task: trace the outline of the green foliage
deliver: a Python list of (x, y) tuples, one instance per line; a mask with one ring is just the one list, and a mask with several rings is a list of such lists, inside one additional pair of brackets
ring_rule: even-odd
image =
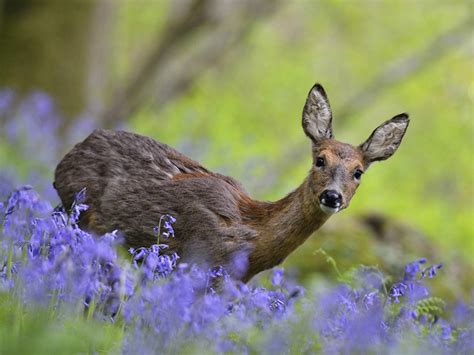
[(15, 300), (8, 294), (1, 293), (0, 298), (0, 353), (5, 354), (68, 354), (89, 353), (106, 354), (117, 353), (121, 347), (122, 339), (122, 329), (118, 326), (111, 323), (92, 319), (87, 320), (79, 314), (70, 314), (62, 312), (58, 314), (51, 309), (45, 309), (25, 306), (20, 300)]
[(429, 297), (418, 301), (416, 309), (416, 316), (418, 320), (424, 319), (426, 321), (430, 324), (435, 322), (444, 315), (445, 311), (446, 303), (441, 299), (437, 297)]

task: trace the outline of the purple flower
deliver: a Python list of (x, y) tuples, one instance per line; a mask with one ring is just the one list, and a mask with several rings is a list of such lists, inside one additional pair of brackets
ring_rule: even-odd
[(5, 210), (5, 215), (9, 215), (13, 213), (16, 208), (18, 208), (20, 203), (24, 203), (29, 201), (28, 200), (25, 196), (25, 191), (28, 191), (32, 189), (32, 187), (28, 185), (27, 185), (18, 189), (11, 193), (10, 197), (9, 197), (7, 206)]
[(13, 90), (9, 89), (0, 89), (0, 116), (1, 116), (5, 115), (10, 108), (15, 98), (15, 94)]
[(363, 303), (366, 309), (367, 310), (374, 306), (379, 300), (379, 293), (375, 291), (373, 291), (364, 295), (363, 299)]
[(88, 205), (84, 204), (86, 197), (86, 188), (84, 188), (78, 192), (74, 194), (74, 201), (71, 207), (71, 211), (69, 220), (73, 226), (77, 227), (78, 221), (79, 223), (80, 214), (88, 209)]
[(75, 193), (73, 198), (75, 203), (78, 204), (84, 204), (86, 200), (86, 189), (85, 187), (80, 190), (80, 191)]
[(282, 268), (276, 268), (273, 270), (272, 281), (272, 285), (275, 286), (280, 286), (283, 279), (283, 275), (284, 271)]
[(444, 321), (442, 321), (441, 324), (441, 338), (446, 341), (452, 339), (452, 329), (450, 324)]
[(392, 286), (389, 291), (389, 295), (393, 298), (395, 303), (399, 303), (399, 297), (400, 297), (404, 296), (408, 288), (407, 284), (403, 283), (404, 282), (400, 282), (393, 285)]
[(179, 258), (176, 253), (168, 254), (162, 254), (161, 251), (167, 249), (167, 245), (158, 245), (154, 244), (149, 248), (137, 248), (139, 249), (130, 248), (129, 251), (132, 255), (134, 268), (143, 271), (146, 280), (153, 280), (168, 276), (175, 268)]
[(31, 93), (24, 98), (8, 108), (7, 115), (3, 129), (5, 141), (19, 148), (17, 153), (26, 157), (34, 156), (35, 160), (34, 164), (38, 167), (43, 167), (50, 166), (57, 162), (57, 153), (62, 150), (59, 149), (60, 143), (58, 132), (58, 128), (60, 123), (60, 119), (55, 110), (54, 104), (51, 98), (43, 92), (37, 91)]
[(413, 280), (415, 279), (417, 274), (421, 271), (420, 265), (426, 263), (426, 258), (422, 258), (418, 260), (408, 264), (405, 266), (405, 270), (404, 281)]
[(441, 264), (435, 264), (437, 265), (433, 265), (427, 268), (422, 271), (422, 278), (426, 277), (427, 275), (430, 279), (437, 275), (437, 270), (441, 269), (443, 265)]
[(161, 236), (165, 238), (174, 237), (174, 231), (172, 225), (172, 224), (176, 222), (176, 219), (170, 215), (169, 214), (165, 214), (160, 217), (160, 220), (158, 226), (154, 227), (154, 233), (157, 234), (158, 238)]
[[(0, 228), (0, 291), (20, 303), (26, 303), (33, 311), (37, 306), (52, 310), (61, 317), (85, 315), (103, 322), (116, 322), (123, 325), (122, 353), (189, 352), (291, 352), (293, 348), (301, 352), (348, 353), (375, 353), (411, 351), (424, 352), (433, 348), (448, 353), (472, 353), (474, 345), (472, 340), (474, 305), (462, 304), (454, 308), (452, 321), (445, 319), (430, 296), (427, 284), (441, 266), (433, 265), (421, 271), (419, 266), (427, 261), (422, 259), (406, 266), (403, 280), (392, 284), (388, 292), (384, 291), (387, 278), (375, 268), (363, 267), (353, 273), (354, 279), (349, 283), (323, 286), (302, 298), (302, 289), (283, 276), (283, 269), (275, 268), (269, 278), (270, 288), (261, 287), (256, 280), (246, 284), (231, 279), (237, 264), (248, 265), (248, 253), (229, 265), (204, 270), (195, 265), (177, 264), (180, 258), (163, 244), (129, 249), (131, 261), (122, 258), (117, 249), (122, 239), (118, 231), (96, 237), (80, 229), (76, 223), (83, 208), (84, 194), (78, 194), (70, 219), (62, 208), (53, 209), (30, 188), (26, 187), (12, 192), (2, 205), (4, 212), (9, 212)], [(163, 232), (172, 237), (171, 225), (175, 220), (168, 215), (161, 220)], [(437, 312), (434, 321), (430, 317), (430, 312)]]

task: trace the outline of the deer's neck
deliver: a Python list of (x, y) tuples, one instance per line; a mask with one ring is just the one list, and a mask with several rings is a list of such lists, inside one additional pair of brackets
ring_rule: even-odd
[(319, 209), (307, 178), (302, 185), (282, 199), (275, 202), (255, 202), (253, 216), (254, 228), (257, 229), (259, 235), (255, 244), (255, 249), (250, 258), (257, 264), (257, 268), (266, 269), (278, 264), (284, 260), (288, 255), (300, 245), (330, 217)]

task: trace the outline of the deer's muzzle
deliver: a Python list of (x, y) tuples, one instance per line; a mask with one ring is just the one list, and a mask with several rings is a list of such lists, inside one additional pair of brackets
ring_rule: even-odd
[(321, 210), (326, 213), (331, 214), (338, 212), (341, 209), (342, 205), (342, 194), (334, 190), (324, 190), (319, 197)]

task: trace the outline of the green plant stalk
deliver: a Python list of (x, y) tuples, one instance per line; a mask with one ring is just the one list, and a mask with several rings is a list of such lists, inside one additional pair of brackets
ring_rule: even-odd
[(325, 261), (331, 265), (335, 271), (338, 276), (339, 281), (340, 280), (344, 280), (344, 278), (337, 266), (337, 264), (334, 258), (327, 254), (327, 253), (324, 249), (320, 248), (313, 252), (313, 255), (320, 254), (321, 254), (325, 257)]
[(11, 241), (8, 249), (7, 260), (7, 266), (6, 264), (7, 270), (6, 269), (7, 274), (7, 279), (11, 279), (12, 275), (13, 254), (13, 241)]

